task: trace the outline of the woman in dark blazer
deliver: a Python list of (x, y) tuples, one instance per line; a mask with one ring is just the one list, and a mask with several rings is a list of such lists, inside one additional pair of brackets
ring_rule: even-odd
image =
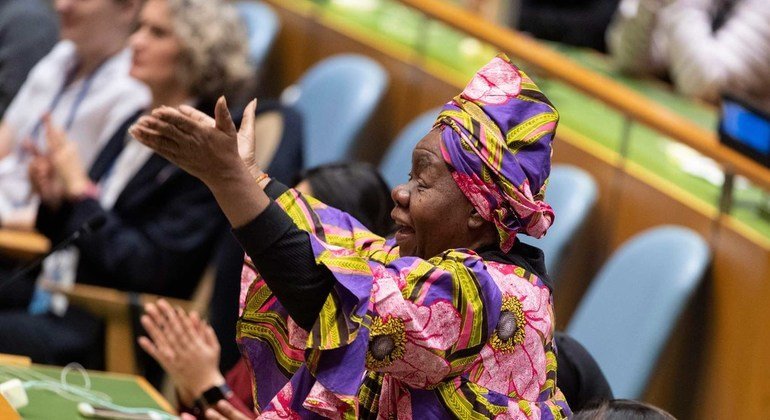
[[(65, 239), (85, 223), (97, 217), (104, 217), (105, 223), (98, 231), (82, 236), (65, 252), (58, 252), (44, 262), (36, 283), (74, 281), (138, 292), (146, 292), (176, 297), (189, 297), (196, 286), (204, 267), (210, 262), (213, 248), (226, 231), (224, 218), (205, 185), (139, 143), (126, 130), (142, 113), (138, 112), (111, 137), (88, 172), (79, 162), (72, 142), (56, 127), (47, 124), (48, 150), (44, 153), (38, 151), (30, 166), (30, 178), (41, 199), (36, 227), (54, 243)], [(150, 109), (160, 106), (196, 105), (211, 109), (216, 96), (239, 89), (253, 72), (247, 63), (246, 42), (235, 10), (219, 1), (203, 0), (148, 0), (142, 10), (139, 28), (129, 41), (134, 53), (130, 75), (146, 84), (154, 95)], [(0, 308), (0, 352), (30, 355), (35, 362), (57, 364), (77, 361), (96, 368), (102, 363), (99, 321), (37, 288), (30, 300), (29, 291), (21, 302), (30, 302), (28, 310)], [(300, 150), (286, 152), (287, 145), (279, 145), (277, 153), (300, 156)], [(14, 294), (20, 294), (23, 287), (15, 287)], [(246, 112), (255, 112), (255, 102)]]

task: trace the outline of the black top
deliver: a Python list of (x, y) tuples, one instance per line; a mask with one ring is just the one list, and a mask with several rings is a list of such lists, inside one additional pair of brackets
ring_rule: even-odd
[[(242, 227), (232, 231), (272, 291), (296, 323), (304, 329), (310, 330), (315, 322), (325, 301), (335, 282), (334, 277), (327, 268), (316, 264), (308, 233), (299, 229), (293, 220), (272, 200), (268, 207), (256, 218)], [(265, 188), (266, 195), (275, 200), (289, 188), (274, 179)], [(286, 261), (291, 261), (292, 271), (286, 270)]]
[(585, 348), (572, 337), (562, 332), (556, 332), (555, 339), (557, 350), (557, 385), (562, 391), (572, 411), (577, 412), (588, 406), (591, 402), (608, 401), (614, 398), (611, 388), (603, 373), (595, 360)]

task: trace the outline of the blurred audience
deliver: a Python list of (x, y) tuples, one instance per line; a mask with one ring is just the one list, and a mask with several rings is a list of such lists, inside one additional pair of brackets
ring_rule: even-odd
[(633, 74), (668, 75), (680, 93), (710, 101), (717, 101), (722, 93), (728, 92), (745, 100), (759, 109), (770, 112), (770, 49), (770, 2), (766, 0), (623, 0), (607, 34), (609, 49), (617, 64), (624, 70)]
[[(0, 312), (0, 352), (27, 354), (36, 362), (58, 364), (76, 361), (92, 367), (100, 365), (99, 322), (76, 308), (68, 308), (65, 297), (45, 291), (52, 284), (65, 288), (75, 281), (140, 292), (147, 292), (176, 297), (189, 297), (211, 257), (213, 242), (225, 229), (225, 220), (206, 186), (133, 139), (126, 129), (141, 116), (139, 111), (116, 130), (89, 167), (80, 157), (73, 137), (68, 135), (49, 118), (45, 119), (47, 151), (33, 148), (29, 172), (34, 191), (42, 197), (35, 227), (56, 243), (69, 236), (85, 223), (97, 217), (104, 217), (107, 221), (100, 230), (80, 238), (70, 247), (56, 252), (45, 259), (32, 297), (32, 282), (12, 288), (16, 309)], [(236, 11), (217, 0), (147, 0), (142, 9), (139, 28), (129, 39), (134, 55), (129, 74), (147, 85), (152, 93), (151, 108), (189, 104), (211, 111), (217, 95), (237, 90), (252, 73), (247, 61), (245, 42), (238, 30), (240, 23)], [(254, 101), (246, 110), (253, 113), (256, 105)], [(28, 303), (28, 310), (17, 308)], [(105, 0), (91, 0), (87, 4)]]
[(527, 32), (540, 39), (549, 40), (576, 46), (587, 47), (603, 52), (607, 49), (605, 42), (605, 33), (620, 0), (519, 0), (520, 8), (514, 13), (512, 25), (522, 32)]
[[(155, 304), (146, 304), (146, 315), (141, 318), (149, 337), (140, 337), (139, 344), (163, 366), (175, 385), (183, 410), (202, 418), (205, 407), (216, 402), (198, 402), (205, 391), (226, 385), (222, 393), (230, 403), (241, 412), (253, 416), (252, 383), (250, 371), (242, 358), (224, 377), (219, 369), (220, 343), (235, 342), (234, 326), (237, 319), (232, 319), (233, 331), (229, 337), (218, 340), (213, 328), (202, 321), (196, 313), (187, 314), (179, 308), (174, 309), (166, 302), (162, 300)], [(384, 236), (390, 234), (394, 226), (390, 214), (392, 203), (388, 187), (374, 167), (370, 164), (354, 162), (324, 165), (305, 172), (295, 188), (304, 194), (311, 195), (327, 204), (346, 211), (375, 233)], [(239, 276), (221, 280), (239, 286)], [(239, 299), (236, 293), (231, 299), (233, 304)], [(228, 302), (218, 302), (224, 306)]]
[(675, 417), (663, 410), (650, 404), (631, 400), (619, 399), (617, 400), (605, 401), (577, 413), (573, 418), (575, 420), (675, 420)]
[(37, 201), (31, 198), (30, 185), (25, 171), (30, 157), (25, 148), (25, 144), (32, 144), (40, 148), (44, 146), (46, 134), (43, 120), (45, 115), (50, 114), (53, 124), (60, 127), (75, 141), (78, 158), (87, 166), (92, 165), (97, 153), (125, 119), (148, 104), (148, 92), (143, 86), (128, 76), (131, 54), (124, 46), (134, 27), (141, 0), (55, 0), (54, 4), (60, 19), (62, 40), (32, 70), (0, 122), (0, 222), (4, 226), (30, 228), (34, 221)]
[(0, 117), (4, 114), (11, 101), (19, 90), (33, 67), (41, 58), (47, 54), (55, 44), (58, 38), (58, 27), (55, 15), (46, 2), (42, 0), (2, 0), (0, 4)]

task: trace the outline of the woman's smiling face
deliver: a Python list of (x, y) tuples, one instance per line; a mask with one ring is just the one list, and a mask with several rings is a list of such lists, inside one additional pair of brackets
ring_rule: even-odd
[(427, 259), (449, 249), (470, 247), (474, 246), (469, 221), (474, 208), (455, 183), (448, 168), (441, 155), (441, 135), (439, 129), (433, 129), (415, 147), (412, 157), (412, 168), (409, 181), (394, 188), (392, 194), (395, 206), (391, 214), (398, 227), (395, 237), (401, 256), (415, 256)]

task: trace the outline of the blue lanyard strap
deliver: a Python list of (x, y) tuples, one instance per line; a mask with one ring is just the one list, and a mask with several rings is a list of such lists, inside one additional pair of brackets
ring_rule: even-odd
[[(84, 100), (88, 93), (95, 77), (104, 64), (103, 62), (92, 72), (86, 77), (72, 105), (64, 126), (65, 131), (69, 131), (74, 123), (78, 109)], [(72, 83), (72, 79), (77, 72), (77, 67), (75, 67), (66, 78), (64, 83), (53, 99), (48, 109), (48, 113), (52, 112), (58, 105), (67, 87)], [(37, 146), (41, 146), (40, 134), (43, 127), (43, 117), (41, 116), (32, 131), (30, 136)]]

